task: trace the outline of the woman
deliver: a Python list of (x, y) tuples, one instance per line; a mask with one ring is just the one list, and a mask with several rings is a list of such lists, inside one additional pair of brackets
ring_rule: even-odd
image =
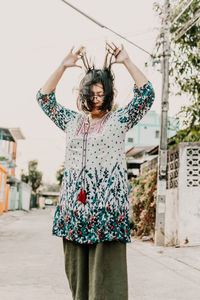
[[(126, 243), (130, 242), (129, 213), (127, 174), (124, 146), (126, 132), (140, 121), (145, 113), (150, 109), (154, 99), (154, 92), (151, 84), (143, 73), (133, 63), (122, 44), (121, 50), (113, 44), (107, 44), (107, 52), (104, 66), (102, 70), (98, 70), (89, 66), (83, 46), (74, 53), (73, 47), (57, 69), (37, 94), (38, 103), (54, 123), (66, 132), (66, 150), (64, 174), (59, 199), (54, 218), (53, 235), (62, 237), (65, 261), (65, 269), (74, 300), (80, 300), (124, 300), (128, 299), (127, 269), (126, 254)], [(65, 70), (71, 67), (82, 67), (76, 64), (81, 58), (86, 68), (86, 74), (80, 84), (78, 101), (77, 103), (80, 113), (68, 109), (57, 103), (54, 90)], [(135, 81), (133, 99), (124, 107), (112, 112), (114, 93), (114, 78), (110, 68), (113, 63), (122, 63)]]

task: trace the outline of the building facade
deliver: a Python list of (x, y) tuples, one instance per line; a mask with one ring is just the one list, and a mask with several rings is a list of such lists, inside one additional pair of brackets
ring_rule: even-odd
[(30, 204), (31, 187), (27, 184), (21, 181), (15, 177), (16, 160), (17, 144), (18, 139), (25, 139), (20, 129), (18, 128), (6, 128), (0, 127), (0, 215), (9, 210), (22, 209), (29, 210)]
[(6, 128), (0, 127), (0, 164), (7, 172), (7, 176), (11, 178), (16, 176), (15, 175), (16, 161), (17, 141), (20, 139), (25, 139), (25, 138), (19, 128)]
[[(128, 131), (126, 135), (125, 146), (125, 151), (127, 151), (134, 146), (152, 146), (157, 145), (159, 144), (160, 132), (160, 115), (158, 115), (155, 111), (151, 110), (150, 110), (140, 122), (130, 130)], [(174, 118), (168, 117), (168, 138), (169, 138), (175, 135), (179, 128), (179, 124), (177, 120)]]

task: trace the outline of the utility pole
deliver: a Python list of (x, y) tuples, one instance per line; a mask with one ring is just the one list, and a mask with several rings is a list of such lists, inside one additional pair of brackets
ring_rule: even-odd
[(165, 238), (164, 239), (165, 225), (165, 213), (166, 191), (167, 169), (167, 133), (168, 111), (169, 103), (168, 105), (169, 89), (169, 67), (170, 45), (169, 35), (170, 31), (170, 5), (169, 0), (164, 0), (164, 13), (162, 23), (163, 44), (162, 65), (162, 88), (161, 111), (160, 138), (159, 152), (158, 161), (158, 170), (157, 193), (156, 214), (155, 237), (155, 246), (164, 246)]
[[(164, 11), (162, 23), (163, 46), (162, 61), (162, 90), (161, 113), (160, 138), (159, 152), (158, 161), (158, 170), (157, 193), (156, 214), (155, 237), (155, 246), (165, 246), (165, 217), (166, 195), (167, 166), (167, 133), (168, 111), (169, 103), (168, 105), (169, 87), (169, 68), (170, 46), (170, 39), (169, 37), (171, 24), (174, 24), (186, 10), (192, 4), (194, 0), (187, 0), (184, 5), (179, 14), (170, 22), (170, 0), (164, 0)], [(200, 10), (198, 9), (194, 14), (193, 18), (185, 24), (175, 32), (175, 36), (173, 38), (176, 42), (184, 34), (199, 20), (200, 16)]]

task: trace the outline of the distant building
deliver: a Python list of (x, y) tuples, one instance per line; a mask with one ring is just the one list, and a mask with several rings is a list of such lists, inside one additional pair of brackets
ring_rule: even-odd
[(137, 177), (141, 172), (142, 166), (144, 170), (145, 165), (145, 162), (151, 162), (152, 165), (156, 165), (157, 163), (158, 150), (158, 146), (135, 146), (126, 152), (126, 156), (127, 170), (128, 179), (130, 179), (133, 177)]
[(0, 127), (0, 165), (7, 171), (8, 181), (9, 181), (15, 178), (16, 159), (17, 147), (17, 141), (21, 139), (25, 139), (20, 129), (21, 128), (6, 128)]
[(6, 128), (0, 127), (0, 215), (9, 210), (22, 209), (29, 210), (30, 206), (31, 187), (27, 184), (21, 181), (15, 177), (16, 160), (17, 146), (17, 141), (20, 139), (25, 139), (20, 129), (18, 128)]
[[(127, 151), (133, 147), (134, 146), (150, 146), (157, 145), (159, 144), (160, 132), (160, 115), (158, 114), (154, 111), (150, 110), (140, 122), (135, 126), (127, 132), (125, 142), (125, 151)], [(178, 121), (174, 118), (168, 117), (168, 138), (174, 136), (179, 129), (179, 125)]]

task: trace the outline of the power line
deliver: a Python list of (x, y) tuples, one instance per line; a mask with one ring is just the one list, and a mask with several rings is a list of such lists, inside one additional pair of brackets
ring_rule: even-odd
[(171, 22), (172, 22), (171, 25), (172, 25), (181, 17), (179, 16), (183, 16), (182, 15), (194, 0), (189, 0), (188, 3), (186, 3), (182, 10), (180, 12)]
[(105, 25), (104, 25), (95, 19), (91, 17), (67, 1), (63, 0), (60, 1), (62, 1), (69, 6), (87, 18), (94, 23), (102, 28), (104, 28), (110, 31), (121, 38), (128, 42), (137, 48), (146, 53), (150, 55), (151, 56), (153, 55), (151, 54), (147, 51), (141, 47), (137, 45), (133, 42), (128, 39), (124, 36), (118, 33), (112, 29), (108, 27)]
[(196, 11), (192, 19), (191, 19), (186, 23), (181, 28), (177, 30), (178, 32), (179, 33), (175, 32), (175, 34), (176, 34), (174, 38), (175, 41), (179, 40), (190, 28), (194, 26), (197, 21), (199, 20), (200, 16), (200, 9), (197, 10), (199, 11)]

